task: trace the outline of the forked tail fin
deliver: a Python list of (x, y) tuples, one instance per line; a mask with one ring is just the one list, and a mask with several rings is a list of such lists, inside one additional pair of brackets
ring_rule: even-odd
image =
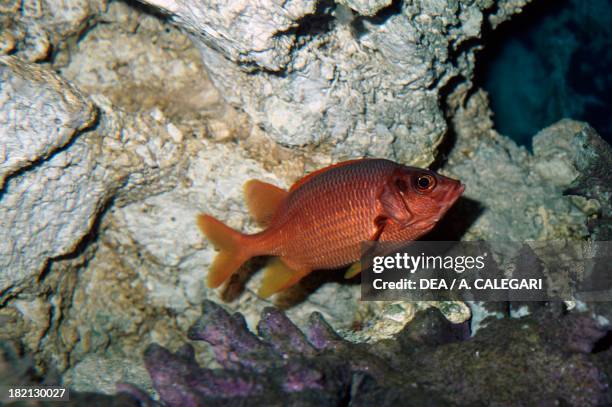
[(200, 229), (203, 233), (219, 252), (210, 267), (207, 279), (207, 285), (211, 288), (215, 288), (219, 286), (241, 267), (241, 265), (251, 257), (245, 245), (245, 236), (239, 232), (232, 229), (216, 219), (208, 215), (202, 214), (197, 216), (197, 223)]

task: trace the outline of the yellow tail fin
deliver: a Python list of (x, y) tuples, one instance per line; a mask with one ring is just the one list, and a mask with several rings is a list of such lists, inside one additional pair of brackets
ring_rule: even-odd
[(241, 265), (251, 257), (245, 246), (244, 235), (232, 229), (211, 216), (202, 214), (197, 216), (197, 223), (200, 229), (219, 252), (210, 267), (207, 280), (208, 287), (215, 288), (219, 286), (241, 267)]

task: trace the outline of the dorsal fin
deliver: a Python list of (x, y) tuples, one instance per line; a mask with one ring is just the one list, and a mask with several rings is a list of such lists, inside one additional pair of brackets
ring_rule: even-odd
[(253, 179), (246, 182), (243, 187), (246, 204), (253, 218), (262, 226), (267, 226), (276, 212), (279, 206), (288, 194), (287, 191), (274, 185)]
[(294, 183), (289, 190), (289, 192), (292, 192), (312, 178), (316, 176), (326, 172), (332, 169), (345, 166), (356, 162), (361, 161), (369, 160), (371, 158), (361, 158), (359, 159), (355, 159), (337, 163), (321, 169), (315, 171), (303, 177)]

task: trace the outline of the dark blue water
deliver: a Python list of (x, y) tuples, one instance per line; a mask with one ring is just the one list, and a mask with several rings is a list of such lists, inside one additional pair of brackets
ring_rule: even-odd
[(485, 50), (478, 55), (476, 82), (489, 92), (496, 127), (499, 132), (512, 138), (522, 145), (531, 146), (531, 139), (537, 131), (563, 118), (571, 118), (588, 122), (607, 140), (612, 144), (612, 0), (535, 0), (533, 4), (527, 6), (522, 14), (503, 24), (485, 37)]

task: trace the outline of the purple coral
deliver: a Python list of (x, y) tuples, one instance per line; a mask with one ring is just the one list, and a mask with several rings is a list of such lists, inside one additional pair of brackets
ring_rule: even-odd
[(264, 309), (258, 328), (258, 336), (250, 332), (242, 315), (238, 314), (231, 315), (217, 304), (208, 301), (203, 304), (203, 315), (189, 331), (188, 338), (208, 342), (213, 350), (217, 361), (224, 369), (208, 369), (198, 366), (195, 360), (192, 347), (188, 345), (174, 354), (157, 345), (150, 346), (145, 353), (145, 363), (156, 389), (165, 403), (172, 406), (195, 406), (233, 403), (251, 405), (303, 405), (330, 406), (341, 405), (351, 398), (355, 399), (355, 391), (364, 383), (374, 386), (374, 381), (354, 380), (355, 373), (361, 371), (371, 374), (385, 374), (388, 368), (383, 361), (367, 352), (365, 348), (345, 342), (331, 329), (320, 315), (315, 313), (311, 317), (307, 336), (301, 331), (279, 310), (272, 308)]
[[(279, 309), (265, 308), (255, 334), (249, 331), (242, 314), (231, 315), (217, 304), (208, 301), (203, 304), (203, 315), (189, 331), (190, 339), (207, 342), (212, 348), (221, 369), (201, 368), (195, 361), (193, 348), (188, 344), (175, 353), (153, 344), (145, 352), (145, 363), (162, 401), (168, 406), (267, 405), (335, 406), (339, 405), (366, 406), (480, 404), (490, 402), (501, 405), (540, 404), (554, 401), (585, 405), (596, 405), (610, 398), (603, 363), (588, 353), (594, 344), (605, 332), (595, 326), (588, 314), (562, 315), (543, 309), (526, 318), (495, 321), (468, 340), (466, 326), (452, 325), (433, 309), (422, 312), (393, 340), (382, 341), (371, 345), (350, 343), (337, 335), (319, 314), (312, 314), (307, 329), (303, 333)], [(598, 359), (609, 360), (608, 352), (602, 352)]]
[[(203, 315), (189, 331), (189, 339), (205, 341), (211, 345), (217, 361), (225, 369), (208, 369), (199, 367), (195, 361), (192, 347), (187, 345), (174, 354), (157, 345), (150, 346), (145, 355), (145, 362), (155, 386), (165, 404), (187, 406), (211, 405), (240, 400), (251, 403), (278, 404), (279, 400), (309, 401), (313, 404), (334, 405), (339, 404), (350, 384), (350, 371), (347, 363), (325, 364), (322, 360), (310, 359), (317, 351), (294, 325), (279, 310), (266, 309), (258, 326), (261, 339), (249, 331), (241, 314), (231, 315), (218, 305), (207, 301), (203, 307)], [(291, 397), (298, 392), (300, 397)]]

